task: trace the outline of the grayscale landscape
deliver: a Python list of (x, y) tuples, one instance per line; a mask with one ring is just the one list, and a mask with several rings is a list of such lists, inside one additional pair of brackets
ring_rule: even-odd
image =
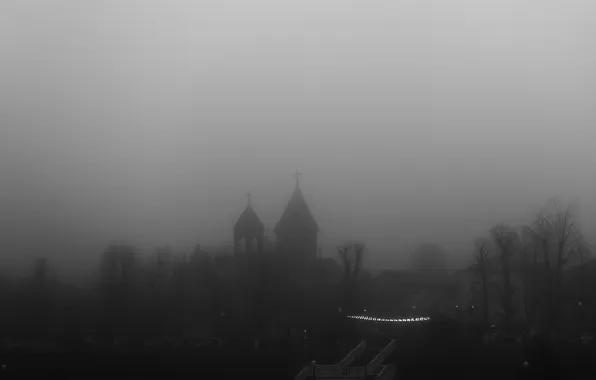
[(439, 375), (462, 378), (592, 378), (596, 321), (596, 74), (595, 3), (585, 0), (436, 0), (372, 1), (174, 0), (80, 1), (4, 0), (0, 10), (0, 375), (75, 378), (158, 375), (170, 378), (194, 377), (381, 380), (430, 378)]

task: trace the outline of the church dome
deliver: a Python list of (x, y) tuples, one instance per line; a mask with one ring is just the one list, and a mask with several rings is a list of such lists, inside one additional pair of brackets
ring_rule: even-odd
[(248, 205), (239, 218), (236, 223), (234, 227), (234, 231), (235, 235), (239, 235), (262, 236), (265, 230), (264, 225), (261, 221), (256, 213), (250, 205)]

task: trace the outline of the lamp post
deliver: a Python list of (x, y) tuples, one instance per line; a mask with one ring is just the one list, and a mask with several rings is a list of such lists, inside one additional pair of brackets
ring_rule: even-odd
[(577, 303), (577, 304), (579, 308), (579, 331), (580, 339), (582, 334), (584, 319), (584, 310), (583, 303), (580, 299)]

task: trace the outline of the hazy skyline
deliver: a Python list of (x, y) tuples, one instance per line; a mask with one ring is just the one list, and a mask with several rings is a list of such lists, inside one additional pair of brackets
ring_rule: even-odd
[(435, 0), (389, 1), (180, 1), (40, 1), (13, 0), (0, 4), (0, 85), (0, 171), (2, 222), (0, 265), (27, 267), (34, 256), (47, 255), (64, 269), (92, 262), (111, 239), (123, 238), (142, 246), (231, 242), (233, 224), (244, 208), (246, 191), (252, 191), (254, 208), (271, 231), (294, 188), (293, 170), (301, 170), (303, 190), (321, 229), (320, 241), (325, 255), (335, 257), (334, 244), (345, 239), (363, 239), (369, 248), (369, 266), (399, 265), (403, 260), (395, 255), (421, 242), (434, 242), (462, 255), (471, 249), (473, 238), (501, 220), (515, 225), (528, 221), (534, 209), (552, 195), (580, 201), (587, 235), (596, 227), (596, 130), (595, 28), (591, 20), (596, 8), (592, 1)]

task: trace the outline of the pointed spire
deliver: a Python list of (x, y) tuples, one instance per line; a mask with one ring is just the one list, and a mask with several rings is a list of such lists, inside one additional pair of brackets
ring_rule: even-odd
[(312, 215), (300, 188), (299, 185), (299, 180), (302, 174), (300, 171), (296, 170), (294, 174), (296, 178), (296, 187), (291, 197), (284, 210), (280, 219), (276, 225), (274, 232), (278, 235), (281, 231), (299, 228), (306, 228), (318, 232), (318, 227)]
[(247, 198), (247, 208), (251, 207), (251, 199), (252, 193), (250, 191), (245, 194), (245, 195)]
[(296, 187), (298, 190), (299, 186), (299, 182), (300, 178), (302, 175), (302, 174), (297, 168), (295, 172), (293, 175), (296, 179)]

